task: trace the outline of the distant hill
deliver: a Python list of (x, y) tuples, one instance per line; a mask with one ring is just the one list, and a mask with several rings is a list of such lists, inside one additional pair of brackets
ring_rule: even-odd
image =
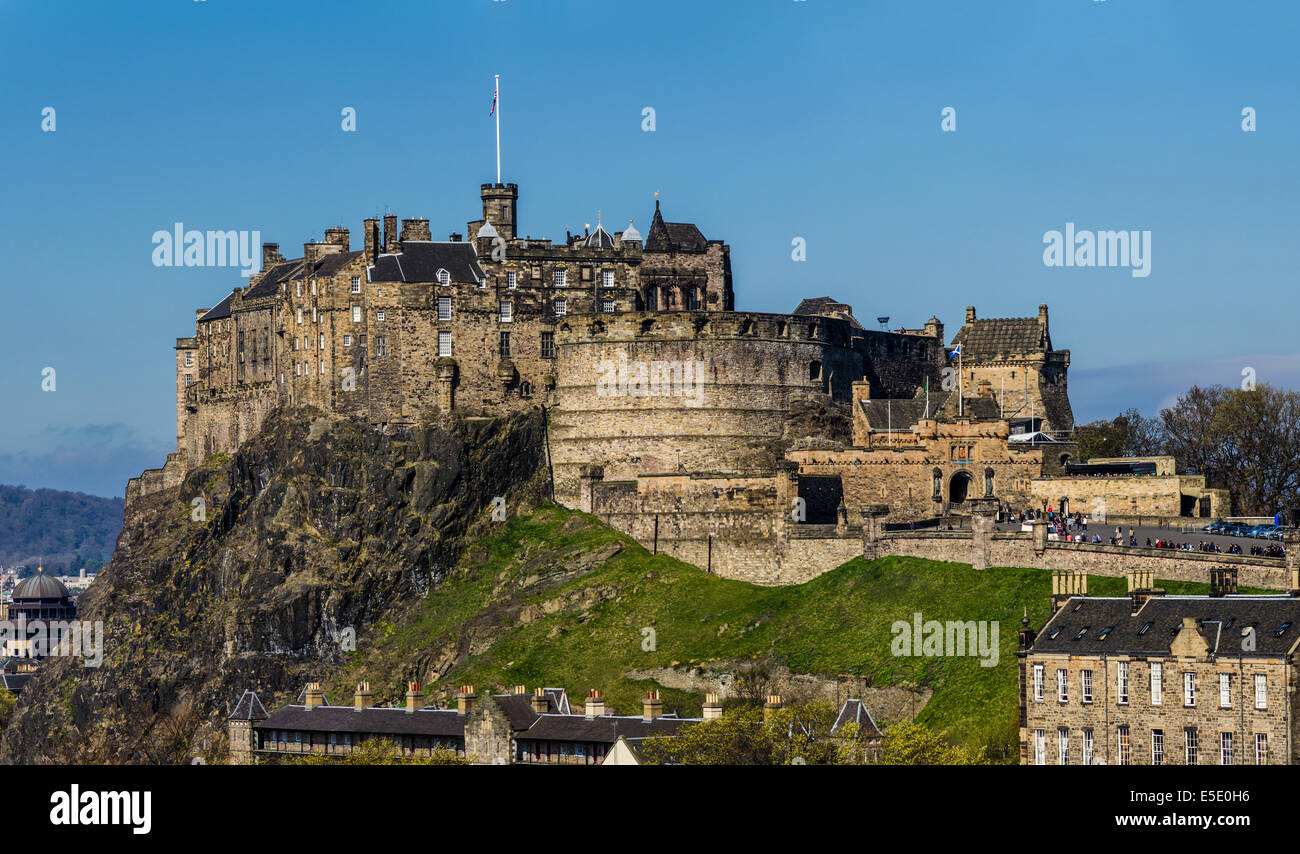
[(100, 497), (74, 492), (0, 485), (0, 565), (27, 564), (34, 569), (40, 560), (48, 570), (76, 572), (83, 566), (92, 569), (99, 567), (111, 558), (116, 538), (123, 524), (123, 499)]

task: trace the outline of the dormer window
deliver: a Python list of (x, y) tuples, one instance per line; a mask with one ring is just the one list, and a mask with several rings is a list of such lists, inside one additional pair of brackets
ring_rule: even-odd
[(439, 269), (436, 274), (438, 283), (444, 286), (449, 285), (451, 281), (450, 273), (445, 269)]

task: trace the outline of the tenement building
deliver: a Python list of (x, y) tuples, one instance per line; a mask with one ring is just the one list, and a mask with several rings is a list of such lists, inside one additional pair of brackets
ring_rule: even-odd
[(1295, 748), (1297, 651), (1300, 634), (1300, 571), (1292, 571), (1291, 591), (1285, 595), (1237, 595), (1235, 567), (1212, 570), (1210, 596), (1170, 596), (1153, 586), (1151, 570), (1130, 571), (1128, 597), (1089, 597), (1086, 574), (1073, 570), (1057, 571), (1053, 583), (1053, 615), (1038, 633), (1025, 624), (1021, 631), (1019, 653), (1021, 764), (1033, 765), (1153, 764), (1178, 765), (1294, 764), (1300, 757)]

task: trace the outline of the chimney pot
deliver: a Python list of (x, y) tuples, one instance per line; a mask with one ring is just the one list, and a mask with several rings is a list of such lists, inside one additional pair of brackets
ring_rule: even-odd
[(662, 716), (662, 703), (657, 690), (646, 692), (643, 702), (643, 720), (648, 721), (656, 719)]

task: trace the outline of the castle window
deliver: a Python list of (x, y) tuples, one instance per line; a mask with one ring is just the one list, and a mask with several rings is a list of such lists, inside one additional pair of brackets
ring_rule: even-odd
[(610, 299), (602, 299), (602, 312), (611, 313), (615, 310), (614, 300)]
[(449, 331), (439, 331), (438, 336), (438, 357), (452, 357), (452, 333)]
[(564, 316), (567, 312), (567, 300), (557, 298), (554, 302), (554, 311), (556, 316)]
[(506, 323), (512, 322), (513, 318), (513, 303), (510, 301), (501, 301), (499, 305), (499, 322)]
[(438, 321), (450, 321), (452, 318), (452, 305), (450, 297), (438, 297)]
[(379, 322), (385, 322), (385, 310), (378, 310), (376, 314), (376, 320)]
[(501, 331), (499, 341), (499, 357), (507, 357), (511, 356), (510, 332), (506, 331)]
[(658, 291), (657, 287), (652, 286), (647, 288), (645, 295), (645, 310), (650, 311), (658, 311)]
[(602, 287), (611, 288), (615, 285), (614, 278), (614, 271), (610, 269), (602, 270), (602, 282), (601, 280)]
[(296, 321), (300, 326), (303, 322), (303, 311), (301, 307), (298, 307), (296, 311)]
[(685, 308), (688, 310), (699, 310), (698, 290), (692, 286), (685, 291)]
[(295, 376), (302, 376), (302, 362), (295, 362)]
[(295, 282), (296, 288), (296, 297), (302, 297), (302, 282), (300, 281)]
[(320, 333), (319, 338), (319, 345), (318, 349), (323, 350), (325, 349), (325, 337), (324, 333)]
[(386, 336), (376, 336), (375, 343), (376, 357), (382, 357), (386, 355), (388, 350), (387, 345)]
[(324, 376), (325, 374), (325, 360), (322, 358), (319, 362), (319, 369), (318, 371), (319, 375)]
[(350, 347), (352, 344), (352, 336), (349, 334), (345, 334), (343, 337), (343, 347)]
[(543, 331), (541, 334), (541, 358), (555, 358), (555, 352), (554, 333), (550, 331)]
[(438, 283), (441, 285), (446, 286), (450, 284), (451, 280), (450, 273), (445, 269), (439, 269), (436, 274)]
[(193, 378), (191, 374), (184, 374), (184, 385), (187, 387), (191, 385), (193, 381)]
[(822, 374), (822, 362), (814, 360), (809, 363), (809, 379), (814, 381), (820, 379)]
[(1267, 709), (1266, 695), (1267, 683), (1267, 677), (1263, 674), (1256, 674), (1254, 677), (1255, 691), (1255, 708), (1260, 709)]
[(361, 286), (360, 277), (351, 277), (351, 293), (358, 294), (361, 292)]
[(357, 323), (362, 322), (361, 309), (360, 305), (352, 305), (352, 322)]
[(312, 322), (314, 323), (318, 322), (318, 317), (317, 308), (314, 304), (312, 307)]
[(565, 287), (567, 283), (567, 271), (563, 269), (556, 269), (554, 272), (554, 287)]
[(184, 363), (185, 367), (191, 367), (193, 360), (193, 354), (187, 350), (184, 355)]
[(509, 271), (507, 274), (507, 289), (517, 289), (517, 272), (513, 271)]

